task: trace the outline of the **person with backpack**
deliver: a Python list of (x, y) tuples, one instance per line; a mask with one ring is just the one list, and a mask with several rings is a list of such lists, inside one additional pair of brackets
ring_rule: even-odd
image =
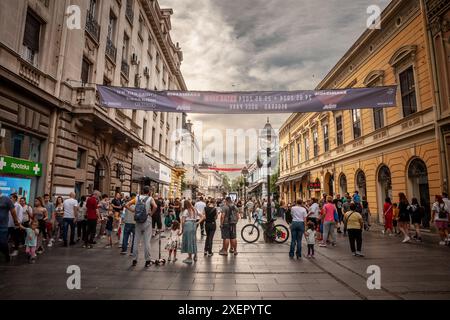
[(423, 211), (424, 213), (423, 207), (420, 206), (418, 202), (417, 198), (412, 198), (411, 203), (410, 212), (411, 210), (411, 217), (412, 223), (415, 229), (415, 234), (412, 238), (418, 242), (422, 242), (421, 234), (420, 229), (422, 219)]
[(137, 196), (126, 204), (125, 207), (136, 214), (134, 214), (135, 223), (135, 234), (133, 248), (133, 258), (132, 267), (136, 266), (138, 261), (138, 252), (141, 240), (143, 240), (144, 244), (145, 267), (149, 267), (151, 263), (151, 256), (150, 251), (152, 231), (152, 217), (155, 213), (157, 209), (156, 203), (152, 196), (152, 194), (149, 186), (144, 186), (142, 195)]
[(239, 218), (238, 210), (232, 202), (231, 197), (226, 197), (225, 204), (222, 208), (222, 213), (220, 219), (220, 224), (223, 242), (223, 246), (219, 253), (220, 255), (227, 256), (228, 254), (228, 249), (231, 245), (230, 252), (236, 256), (238, 254), (237, 249), (236, 228)]
[(432, 216), (431, 223), (434, 222), (437, 229), (438, 229), (441, 240), (438, 245), (444, 245), (448, 244), (448, 218), (450, 213), (450, 209), (443, 200), (442, 195), (435, 195), (435, 202), (432, 207)]
[(362, 231), (364, 227), (364, 222), (363, 218), (360, 213), (356, 212), (356, 206), (353, 202), (350, 205), (350, 211), (347, 211), (344, 216), (344, 224), (348, 233), (349, 243), (350, 241), (350, 247), (353, 255), (357, 257), (365, 257), (361, 252), (362, 246)]

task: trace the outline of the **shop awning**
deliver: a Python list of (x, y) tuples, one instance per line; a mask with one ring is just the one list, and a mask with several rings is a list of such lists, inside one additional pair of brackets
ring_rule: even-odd
[(287, 178), (284, 182), (289, 182), (304, 179), (302, 178), (306, 176), (310, 173), (308, 172), (301, 172), (303, 173), (296, 174)]
[(247, 189), (247, 193), (250, 193), (254, 191), (263, 184), (261, 183), (263, 182), (260, 182), (256, 184), (252, 186), (251, 186)]
[(289, 177), (282, 177), (284, 178), (279, 178), (276, 183), (276, 185), (279, 185), (284, 183)]

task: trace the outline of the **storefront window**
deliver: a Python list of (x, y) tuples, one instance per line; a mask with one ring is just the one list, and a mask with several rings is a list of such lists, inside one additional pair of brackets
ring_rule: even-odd
[(12, 129), (6, 128), (6, 135), (4, 140), (4, 144), (0, 149), (2, 153), (6, 151), (6, 155), (14, 157), (28, 160), (36, 162), (40, 162), (40, 156), (42, 141), (39, 139), (20, 131)]

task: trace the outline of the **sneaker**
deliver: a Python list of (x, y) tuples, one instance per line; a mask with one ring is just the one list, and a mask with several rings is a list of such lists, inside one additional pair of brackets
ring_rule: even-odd
[(64, 241), (60, 238), (59, 237), (58, 242), (62, 242)]
[(125, 255), (128, 253), (125, 251), (121, 251), (120, 253), (121, 255)]
[(406, 243), (410, 241), (410, 237), (408, 235), (402, 242), (402, 243)]
[(386, 232), (385, 231), (385, 230), (383, 230), (381, 231), (384, 236)]
[(84, 244), (83, 243), (82, 248), (86, 248), (88, 247)]
[(210, 253), (207, 254), (208, 257), (212, 257), (214, 255), (212, 252)]
[(234, 256), (237, 256), (239, 254), (237, 253), (239, 252), (235, 251), (233, 252)]
[(328, 246), (324, 243), (320, 243), (319, 246), (320, 247), (326, 247)]
[(230, 248), (229, 253), (233, 253), (234, 251), (234, 249), (232, 248)]
[(133, 260), (132, 263), (132, 267), (135, 267), (137, 264), (137, 260)]
[(47, 246), (48, 247), (52, 247), (53, 245), (51, 241), (50, 241)]
[(146, 261), (144, 266), (147, 268), (151, 265), (151, 261)]
[(337, 244), (336, 243), (332, 243), (332, 247), (336, 247)]
[(106, 245), (105, 248), (108, 249), (112, 247), (111, 245)]
[(440, 240), (439, 245), (446, 245), (445, 241), (441, 241)]
[(86, 248), (91, 249), (94, 247), (92, 245), (87, 245), (89, 246)]
[(355, 256), (356, 256), (356, 252), (353, 252), (352, 255)]
[(13, 257), (18, 255), (18, 250), (14, 250), (10, 255), (10, 257)]
[(360, 257), (364, 257), (364, 255), (360, 252), (356, 252), (355, 256)]
[(228, 253), (222, 250), (220, 250), (219, 253), (219, 255), (226, 256), (228, 255)]
[(171, 262), (171, 258), (169, 257), (167, 261), (170, 262)]
[(190, 264), (194, 263), (193, 262), (192, 259), (186, 258), (188, 259), (183, 260), (183, 263)]

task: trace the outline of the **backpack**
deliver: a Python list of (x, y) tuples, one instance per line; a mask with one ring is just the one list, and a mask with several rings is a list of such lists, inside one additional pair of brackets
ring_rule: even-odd
[(291, 224), (293, 220), (292, 213), (291, 214), (291, 209), (287, 209), (289, 210), (286, 210), (285, 215), (285, 221), (289, 224)]
[(229, 208), (228, 217), (228, 223), (231, 224), (236, 224), (238, 221), (238, 212), (237, 208), (233, 205), (232, 205), (227, 208)]
[(149, 196), (148, 196), (143, 200), (145, 201), (141, 201), (139, 196), (138, 196), (136, 201), (135, 210), (134, 220), (138, 223), (144, 223), (146, 222), (148, 217), (148, 213), (146, 209), (146, 203), (149, 198)]
[(446, 219), (447, 217), (447, 211), (445, 209), (445, 203), (442, 207), (439, 203), (439, 211), (438, 215), (439, 219)]

